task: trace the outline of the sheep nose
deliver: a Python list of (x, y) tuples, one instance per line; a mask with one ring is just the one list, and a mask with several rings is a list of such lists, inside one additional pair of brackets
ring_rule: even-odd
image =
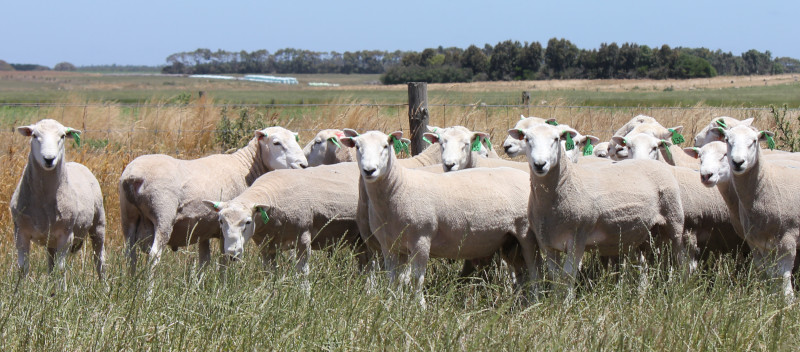
[(701, 174), (701, 182), (703, 183), (707, 183), (709, 180), (711, 176), (710, 174)]
[(451, 162), (447, 163), (444, 164), (444, 165), (447, 171), (453, 170), (452, 169), (455, 165), (455, 163)]
[(300, 167), (303, 169), (307, 168), (308, 167), (308, 163), (306, 162), (302, 162), (304, 163), (300, 163)]
[(545, 162), (537, 163), (539, 162), (534, 162), (533, 164), (534, 168), (538, 171), (542, 171), (546, 163)]
[(372, 176), (375, 172), (378, 169), (374, 168), (368, 168), (370, 169), (364, 168), (363, 170), (366, 175), (368, 176)]
[(732, 164), (735, 170), (741, 170), (742, 168), (743, 163), (744, 165), (744, 160), (740, 161), (734, 160), (732, 158)]
[(504, 146), (504, 149), (507, 154), (508, 152), (512, 147), (511, 145), (508, 145)]
[(49, 158), (45, 157), (43, 158), (46, 165), (47, 166), (49, 167), (53, 165), (55, 158)]

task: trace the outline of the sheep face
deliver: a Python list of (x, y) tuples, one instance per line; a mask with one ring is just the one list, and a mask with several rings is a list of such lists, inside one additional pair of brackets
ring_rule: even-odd
[(609, 158), (609, 147), (610, 143), (608, 142), (602, 142), (597, 144), (594, 148), (593, 153), (594, 156), (602, 158)]
[(672, 144), (665, 140), (657, 138), (651, 135), (643, 133), (635, 133), (637, 134), (629, 135), (625, 138), (615, 137), (618, 144), (624, 145), (628, 148), (629, 154), (628, 158), (633, 159), (643, 159), (660, 160), (660, 148), (667, 148)]
[(719, 128), (710, 130), (714, 132), (712, 132), (723, 136), (727, 146), (728, 161), (731, 171), (734, 175), (740, 175), (756, 164), (760, 146), (758, 142), (762, 140), (766, 140), (767, 136), (772, 137), (774, 134), (768, 131), (758, 131), (749, 126), (743, 126), (739, 125), (726, 130)]
[(513, 129), (509, 131), (509, 135), (518, 140), (523, 140), (526, 145), (526, 152), (531, 171), (533, 175), (542, 176), (546, 175), (553, 167), (557, 166), (562, 152), (561, 141), (566, 139), (568, 133), (572, 139), (576, 136), (576, 132), (568, 130), (562, 130), (557, 127), (549, 125), (538, 125), (523, 131)]
[(66, 138), (73, 138), (80, 133), (80, 131), (66, 127), (54, 120), (48, 119), (40, 121), (33, 125), (17, 127), (17, 131), (21, 134), (25, 136), (31, 137), (31, 148), (30, 152), (37, 164), (45, 170), (53, 170), (64, 159), (65, 141)]
[(734, 118), (725, 116), (721, 116), (712, 120), (712, 122), (701, 130), (694, 138), (694, 146), (699, 148), (709, 143), (720, 140), (718, 134), (709, 133), (709, 130), (718, 127), (723, 127), (717, 121), (722, 121), (725, 126), (729, 128), (739, 125), (751, 126), (754, 118), (750, 118), (740, 121)]
[(255, 225), (253, 219), (254, 207), (249, 208), (236, 202), (215, 202), (205, 200), (204, 204), (217, 213), (223, 236), (223, 248), (224, 254), (237, 259), (241, 259), (245, 243), (254, 235)]
[(327, 129), (319, 132), (312, 143), (309, 151), (306, 157), (308, 162), (308, 166), (312, 167), (321, 165), (334, 154), (335, 154), (337, 149), (340, 148), (339, 139), (345, 136), (341, 130), (335, 129)]
[(398, 139), (402, 138), (402, 131), (395, 132), (388, 136), (378, 131), (370, 131), (355, 137), (343, 138), (342, 141), (346, 146), (356, 148), (356, 155), (360, 173), (365, 182), (373, 182), (379, 179), (387, 173), (391, 165), (393, 139)]
[(701, 181), (706, 187), (713, 187), (719, 182), (728, 182), (730, 179), (730, 168), (727, 156), (727, 147), (725, 143), (717, 141), (706, 144), (700, 148), (687, 148), (683, 150), (691, 156), (700, 159), (701, 163), (700, 167)]
[[(504, 141), (503, 146), (505, 153), (510, 157), (514, 157), (525, 153), (525, 143), (510, 136), (508, 136)], [(516, 124), (514, 128), (517, 129), (525, 130), (537, 124), (541, 124), (545, 123), (545, 120), (537, 117), (527, 117), (521, 116), (521, 118)]]
[(629, 154), (629, 149), (623, 144), (618, 143), (614, 141), (615, 137), (625, 138), (620, 136), (614, 136), (609, 144), (609, 148), (608, 149), (609, 153), (609, 157), (613, 160), (623, 160), (628, 158)]
[(262, 151), (262, 161), (270, 170), (294, 168), (292, 169), (306, 168), (308, 163), (302, 150), (298, 143), (296, 134), (288, 130), (281, 127), (270, 127), (265, 129), (256, 131), (255, 134), (259, 141), (260, 147)]
[(426, 133), (425, 136), (433, 143), (437, 142), (441, 144), (442, 152), (442, 163), (444, 172), (457, 171), (468, 167), (471, 156), (473, 142), (474, 144), (477, 139), (481, 149), (487, 152), (479, 138), (489, 138), (488, 134), (480, 132), (473, 132), (462, 126), (455, 126), (444, 129), (437, 129), (438, 133)]

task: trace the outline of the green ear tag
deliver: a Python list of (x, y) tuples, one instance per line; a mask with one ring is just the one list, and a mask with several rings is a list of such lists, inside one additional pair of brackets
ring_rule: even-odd
[(760, 132), (765, 135), (767, 140), (767, 145), (770, 150), (774, 150), (776, 147), (776, 143), (773, 137), (765, 133), (765, 131)]
[(723, 128), (727, 129), (728, 127), (722, 119), (717, 119), (719, 120), (716, 120), (717, 125)]
[(558, 125), (557, 121), (553, 120), (549, 120), (547, 121), (546, 122), (546, 123), (552, 125), (552, 126), (556, 126)]
[(217, 211), (220, 207), (220, 202), (214, 202), (213, 205), (214, 209), (217, 209)]
[(474, 141), (472, 142), (471, 147), (471, 151), (472, 151), (476, 152), (480, 150), (481, 146), (480, 137), (476, 137)]
[(587, 138), (587, 143), (584, 147), (583, 152), (583, 156), (589, 156), (593, 154), (593, 151), (594, 147), (593, 147), (591, 139)]
[(81, 145), (81, 140), (80, 133), (70, 128), (67, 128), (67, 133), (72, 135), (72, 137), (77, 147), (80, 147)]
[(571, 135), (571, 133), (565, 131), (561, 133), (567, 132), (566, 133), (566, 137), (565, 148), (567, 151), (572, 150), (575, 148), (575, 145)]
[(492, 144), (490, 139), (485, 137), (484, 136), (483, 141), (486, 145), (488, 149), (488, 150), (492, 150)]
[(295, 134), (295, 138), (298, 143), (299, 141), (299, 135), (297, 134)]
[(669, 146), (667, 145), (665, 140), (661, 140), (661, 142), (664, 147), (665, 153), (667, 157), (669, 160), (673, 160)]
[(264, 224), (267, 224), (269, 220), (269, 218), (266, 212), (263, 207), (259, 207), (259, 211), (261, 216), (261, 218)]
[(409, 154), (410, 154), (409, 150), (408, 145), (396, 137), (396, 136), (392, 135), (393, 147), (396, 154), (398, 154), (402, 151), (404, 151)]
[(342, 147), (340, 143), (339, 143), (335, 137), (330, 137), (329, 140), (330, 141), (337, 146), (337, 148), (341, 149)]
[(429, 144), (434, 144), (431, 141), (424, 136), (423, 135), (422, 140), (425, 142)]
[(672, 134), (671, 140), (673, 144), (680, 144), (685, 142), (685, 140), (683, 136), (679, 133), (673, 129), (668, 129)]

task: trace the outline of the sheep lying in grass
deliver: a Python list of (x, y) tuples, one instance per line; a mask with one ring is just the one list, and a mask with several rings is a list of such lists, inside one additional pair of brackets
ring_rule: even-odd
[(145, 155), (137, 158), (127, 165), (120, 178), (119, 182), (121, 222), (127, 245), (131, 272), (135, 271), (137, 259), (136, 246), (149, 251), (152, 267), (158, 263), (164, 246), (175, 248), (198, 242), (200, 267), (210, 260), (209, 239), (221, 236), (217, 216), (201, 202), (205, 199), (229, 200), (242, 192), (260, 176), (271, 170), (289, 168), (306, 168), (307, 163), (294, 133), (281, 127), (270, 127), (255, 132), (255, 137), (244, 147), (231, 154), (213, 155), (193, 160), (179, 160), (166, 155)]
[(709, 129), (709, 133), (716, 134), (724, 139), (727, 145), (727, 155), (731, 173), (732, 184), (739, 199), (739, 213), (745, 240), (752, 250), (755, 263), (767, 269), (768, 275), (774, 279), (780, 279), (782, 292), (787, 299), (794, 299), (794, 292), (792, 286), (792, 270), (800, 238), (800, 185), (797, 181), (800, 177), (800, 169), (784, 166), (782, 161), (768, 160), (762, 155), (759, 141), (770, 141), (773, 135), (770, 131), (758, 131), (751, 127), (739, 125), (726, 130), (722, 128)]
[(341, 243), (353, 246), (360, 253), (361, 265), (365, 264), (365, 253), (355, 220), (358, 197), (358, 166), (353, 162), (325, 165), (304, 170), (277, 170), (261, 176), (245, 191), (229, 201), (205, 201), (206, 206), (217, 212), (223, 236), (224, 254), (239, 259), (243, 252), (245, 243), (252, 237), (260, 247), (265, 264), (271, 262), (278, 250), (295, 247), (299, 249), (297, 267), (300, 274), (308, 274), (307, 259), (311, 249), (321, 249)]
[[(685, 262), (683, 230), (683, 212), (679, 186), (668, 166), (652, 160), (632, 160), (613, 163), (595, 163), (584, 165), (570, 162), (561, 143), (571, 131), (562, 130), (554, 126), (542, 124), (523, 131), (515, 129), (509, 130), (509, 135), (526, 143), (527, 157), (531, 169), (530, 178), (531, 191), (528, 217), (541, 249), (546, 256), (549, 269), (554, 274), (560, 269), (562, 282), (566, 285), (568, 299), (574, 296), (573, 285), (585, 248), (596, 248), (601, 256), (620, 255), (620, 250), (637, 249), (657, 233), (671, 240), (680, 262)], [(566, 253), (562, 266), (556, 264), (557, 252)]]
[(44, 119), (33, 125), (18, 127), (17, 131), (24, 136), (31, 137), (29, 157), (22, 176), (11, 198), (10, 207), (14, 224), (14, 237), (18, 254), (18, 263), (22, 276), (26, 275), (29, 267), (28, 258), (31, 241), (47, 247), (48, 251), (48, 270), (52, 271), (55, 265), (63, 272), (67, 253), (79, 250), (86, 235), (90, 237), (94, 253), (95, 268), (99, 278), (103, 280), (104, 262), (104, 243), (106, 222), (101, 189), (97, 180), (89, 169), (78, 163), (65, 161), (65, 139), (79, 139), (80, 131), (67, 127), (52, 119)]
[(356, 148), (359, 168), (369, 201), (369, 224), (374, 236), (380, 244), (390, 282), (394, 282), (398, 272), (398, 265), (411, 261), (411, 278), (404, 273), (399, 278), (402, 284), (411, 280), (423, 305), (422, 286), (429, 256), (454, 259), (484, 258), (492, 255), (512, 236), (519, 241), (530, 273), (535, 276), (536, 240), (528, 236), (527, 203), (528, 174), (511, 168), (474, 169), (451, 173), (437, 174), (401, 167), (391, 150), (392, 141), (401, 137), (403, 132), (395, 132), (388, 136), (380, 132), (372, 131), (356, 137), (341, 139), (345, 145)]
[(326, 129), (317, 133), (314, 139), (307, 144), (303, 149), (303, 151), (310, 167), (334, 164), (342, 162), (355, 162), (355, 153), (349, 148), (343, 148), (338, 140), (346, 136), (344, 130), (334, 129)]

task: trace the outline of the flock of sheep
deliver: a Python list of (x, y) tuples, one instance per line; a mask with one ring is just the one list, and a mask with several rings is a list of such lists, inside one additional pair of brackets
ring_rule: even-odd
[[(667, 244), (681, 270), (692, 271), (702, 253), (750, 251), (755, 264), (779, 285), (778, 290), (789, 299), (795, 297), (791, 282), (800, 232), (800, 154), (761, 149), (760, 140), (773, 147), (772, 132), (756, 130), (751, 119), (740, 121), (726, 116), (713, 119), (695, 138), (695, 147), (680, 149), (682, 127), (665, 128), (653, 118), (640, 115), (631, 119), (606, 143), (563, 124), (535, 117), (522, 117), (502, 144), (507, 156), (526, 155), (528, 164), (498, 158), (487, 134), (460, 127), (430, 128), (424, 135), (430, 146), (418, 156), (400, 160), (395, 154), (408, 145), (399, 132), (323, 130), (301, 150), (296, 134), (279, 126), (260, 129), (246, 146), (234, 152), (181, 161), (165, 155), (146, 155), (136, 158), (124, 170), (119, 181), (121, 223), (131, 273), (136, 270), (138, 248), (148, 254), (151, 274), (165, 247), (176, 248), (198, 243), (200, 266), (210, 261), (210, 240), (218, 237), (223, 260), (240, 258), (248, 240), (255, 240), (265, 264), (272, 264), (278, 251), (295, 249), (298, 273), (309, 273), (307, 257), (311, 249), (330, 248), (331, 244), (346, 243), (356, 250), (363, 271), (372, 279), (381, 258), (391, 286), (412, 286), (421, 305), (426, 304), (422, 290), (428, 259), (434, 257), (464, 260), (464, 274), (468, 274), (475, 262), (498, 254), (508, 266), (514, 282), (537, 293), (546, 274), (569, 298), (575, 294), (573, 288), (585, 250), (596, 250), (601, 257), (629, 256), (646, 266), (655, 245)], [(10, 203), (20, 272), (26, 275), (31, 240), (48, 248), (49, 269), (63, 269), (67, 253), (78, 250), (87, 235), (91, 239), (97, 273), (103, 279), (105, 215), (99, 183), (85, 166), (65, 160), (65, 138), (79, 138), (81, 132), (48, 119), (16, 129), (31, 140), (30, 157)]]

